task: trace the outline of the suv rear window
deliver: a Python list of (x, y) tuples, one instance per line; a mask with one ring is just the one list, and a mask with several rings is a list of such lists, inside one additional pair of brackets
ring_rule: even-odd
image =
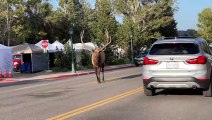
[(149, 54), (152, 55), (174, 55), (189, 54), (195, 54), (199, 53), (199, 50), (198, 45), (197, 45), (193, 43), (165, 43), (163, 44), (155, 44), (151, 49)]

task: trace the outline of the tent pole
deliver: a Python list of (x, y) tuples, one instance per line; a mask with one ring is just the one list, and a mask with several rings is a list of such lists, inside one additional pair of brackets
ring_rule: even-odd
[(32, 53), (31, 54), (31, 67), (32, 71), (31, 71), (33, 74), (33, 64)]
[(50, 66), (49, 59), (49, 51), (47, 51), (47, 55), (48, 65), (48, 70), (50, 70)]

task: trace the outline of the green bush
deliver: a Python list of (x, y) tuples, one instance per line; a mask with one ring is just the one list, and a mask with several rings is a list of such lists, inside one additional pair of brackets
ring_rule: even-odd
[(80, 66), (77, 66), (76, 70), (81, 70), (92, 69), (93, 68), (92, 65), (86, 66), (78, 65)]
[(53, 67), (52, 70), (54, 72), (64, 72), (71, 71), (69, 69), (65, 68), (57, 67)]
[[(71, 62), (72, 58), (71, 53), (71, 49), (70, 45), (66, 44), (65, 45), (65, 51), (67, 52), (63, 53), (58, 51), (55, 56), (54, 65), (55, 63), (56, 71), (58, 70), (61, 71), (66, 71), (71, 70)], [(74, 59), (76, 59), (75, 55), (76, 56), (74, 52), (74, 56), (73, 58), (75, 62), (76, 60)]]
[(91, 66), (91, 59), (90, 52), (85, 50), (84, 49), (81, 53), (81, 65), (85, 67), (87, 66)]
[(53, 67), (52, 70), (54, 72), (61, 72), (63, 70), (59, 67)]
[(114, 65), (125, 64), (130, 63), (130, 60), (127, 58), (111, 58), (109, 62), (107, 62), (109, 66), (110, 65)]

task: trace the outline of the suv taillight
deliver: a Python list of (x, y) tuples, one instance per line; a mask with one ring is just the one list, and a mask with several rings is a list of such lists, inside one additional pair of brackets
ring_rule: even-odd
[(150, 59), (147, 57), (145, 57), (143, 63), (143, 65), (153, 65), (158, 63), (159, 61), (158, 60)]
[(204, 56), (199, 56), (199, 57), (192, 59), (187, 60), (185, 61), (189, 64), (206, 64), (207, 60), (208, 59)]

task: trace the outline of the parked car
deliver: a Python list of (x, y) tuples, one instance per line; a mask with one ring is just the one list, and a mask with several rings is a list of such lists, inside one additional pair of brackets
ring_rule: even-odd
[(151, 96), (155, 94), (156, 89), (192, 89), (199, 89), (203, 91), (203, 95), (207, 97), (212, 95), (212, 58), (212, 54), (210, 49), (207, 43), (204, 39), (198, 38), (177, 38), (175, 39), (163, 40), (159, 40), (154, 43), (150, 49), (149, 53), (147, 55), (144, 59), (143, 70), (143, 74), (144, 92), (147, 96)]
[(148, 50), (147, 50), (140, 52), (139, 55), (134, 58), (134, 59), (135, 66), (139, 67), (138, 66), (143, 64), (143, 62), (144, 56), (145, 58), (148, 52)]
[(22, 61), (22, 56), (19, 54), (15, 54), (17, 55), (13, 55), (13, 67), (14, 71), (18, 71), (21, 65)]

